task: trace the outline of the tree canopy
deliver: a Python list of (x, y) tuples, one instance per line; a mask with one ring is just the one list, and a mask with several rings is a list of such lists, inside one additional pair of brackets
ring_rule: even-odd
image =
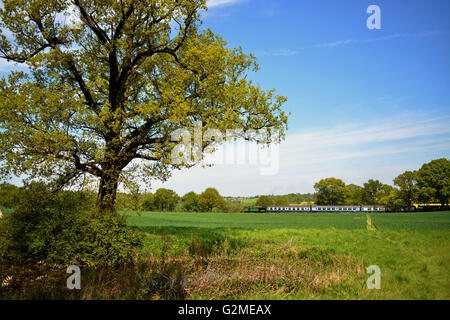
[(398, 196), (401, 201), (403, 205), (410, 207), (413, 203), (414, 200), (416, 200), (417, 186), (415, 179), (415, 172), (411, 171), (405, 171), (405, 172), (396, 177), (393, 181), (395, 186), (399, 187)]
[[(171, 135), (179, 129), (193, 130), (195, 123), (201, 123), (202, 132), (213, 128), (223, 132), (228, 129), (255, 130), (265, 129), (269, 138), (278, 130), (277, 137), (282, 138), (287, 127), (287, 116), (282, 109), (285, 97), (275, 95), (274, 90), (265, 91), (247, 79), (248, 72), (259, 70), (255, 57), (239, 48), (229, 48), (224, 40), (209, 29), (201, 28), (201, 11), (207, 8), (205, 0), (71, 0), (65, 1), (45, 0), (3, 0), (3, 7), (0, 11), (0, 57), (27, 65), (27, 72), (11, 71), (8, 77), (0, 79), (0, 161), (3, 174), (27, 175), (31, 179), (43, 178), (61, 185), (93, 177), (99, 181), (98, 206), (103, 210), (113, 210), (119, 182), (140, 171), (144, 177), (167, 179), (171, 170), (189, 167), (198, 162), (191, 159), (175, 164), (171, 154), (177, 143)], [(203, 141), (198, 152), (204, 151), (213, 142)], [(246, 139), (262, 139), (253, 134), (245, 136)]]
[(321, 180), (314, 185), (316, 192), (316, 203), (320, 205), (337, 205), (344, 204), (346, 193), (346, 188), (345, 184), (341, 179), (331, 178), (327, 178)]
[(157, 190), (153, 196), (153, 205), (154, 205), (156, 209), (163, 211), (173, 211), (178, 203), (180, 199), (180, 198), (176, 193), (175, 191), (169, 189), (161, 188)]
[(256, 205), (259, 206), (263, 206), (265, 207), (272, 206), (276, 203), (275, 202), (272, 196), (261, 195), (263, 196), (259, 196), (258, 200), (256, 201)]
[(189, 212), (192, 211), (197, 211), (199, 210), (198, 205), (199, 196), (193, 191), (186, 193), (181, 199), (183, 206), (184, 209)]
[(442, 207), (449, 204), (450, 192), (450, 160), (442, 157), (441, 159), (437, 159), (425, 164), (416, 172), (415, 179), (419, 188), (419, 196), (424, 200), (435, 200), (441, 203)]
[(213, 210), (214, 208), (221, 209), (223, 206), (225, 202), (223, 198), (217, 190), (218, 189), (212, 188), (207, 188), (204, 192), (199, 195), (198, 200), (198, 205), (200, 210), (204, 212), (209, 212)]

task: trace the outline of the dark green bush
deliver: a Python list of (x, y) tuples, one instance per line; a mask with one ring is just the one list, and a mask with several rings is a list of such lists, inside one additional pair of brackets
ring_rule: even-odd
[(84, 194), (76, 192), (60, 192), (55, 194), (48, 191), (44, 185), (34, 184), (25, 189), (23, 193), (23, 199), (13, 213), (0, 220), (0, 257), (15, 264), (34, 264), (42, 262), (51, 265), (61, 264), (66, 265), (72, 264), (81, 266), (110, 265), (115, 265), (128, 262), (133, 260), (135, 249), (140, 243), (140, 235), (134, 230), (126, 226), (124, 218), (115, 214), (103, 215), (98, 214)]

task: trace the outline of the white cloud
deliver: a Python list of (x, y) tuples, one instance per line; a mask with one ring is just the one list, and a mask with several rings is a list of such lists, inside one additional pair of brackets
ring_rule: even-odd
[(292, 56), (297, 54), (297, 51), (285, 48), (279, 48), (271, 51), (261, 50), (257, 50), (255, 53), (256, 55), (261, 56), (272, 56), (276, 57), (283, 56)]
[(425, 38), (427, 37), (447, 35), (449, 33), (442, 31), (437, 30), (433, 31), (416, 33), (399, 33), (380, 37), (369, 39), (362, 40), (354, 39), (347, 39), (329, 42), (312, 45), (303, 46), (302, 49), (319, 48), (333, 48), (352, 44), (363, 43), (368, 43), (388, 40), (406, 38)]
[(355, 41), (351, 39), (345, 39), (347, 40), (343, 40), (332, 42), (324, 43), (316, 45), (313, 47), (322, 48), (332, 48), (349, 44)]
[(288, 135), (280, 148), (280, 167), (277, 175), (269, 176), (261, 175), (260, 167), (253, 165), (218, 165), (208, 168), (197, 167), (187, 170), (176, 171), (167, 183), (154, 182), (153, 190), (162, 186), (173, 189), (182, 194), (192, 190), (199, 192), (210, 186), (216, 187), (223, 195), (237, 195), (280, 194), (294, 192), (311, 192), (315, 182), (323, 178), (334, 176), (342, 179), (347, 183), (361, 184), (371, 178), (379, 179), (385, 183), (392, 183), (392, 179), (405, 170), (416, 170), (423, 163), (439, 157), (450, 157), (450, 115), (438, 118), (400, 117), (393, 120), (379, 119), (375, 122), (370, 122), (341, 125), (326, 129), (309, 130)]
[(233, 4), (244, 1), (242, 0), (208, 0), (207, 3), (208, 8), (211, 8), (224, 5), (229, 5)]

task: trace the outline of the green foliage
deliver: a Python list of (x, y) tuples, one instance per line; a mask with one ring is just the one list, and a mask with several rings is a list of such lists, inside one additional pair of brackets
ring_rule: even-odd
[(364, 183), (364, 191), (363, 198), (364, 204), (374, 205), (379, 204), (379, 199), (384, 195), (384, 188), (383, 190), (384, 185), (378, 180), (369, 179), (368, 182)]
[(364, 200), (363, 199), (364, 193), (364, 189), (360, 186), (353, 184), (348, 184), (350, 185), (346, 185), (346, 193), (345, 204), (352, 205), (359, 205), (363, 204)]
[(83, 193), (75, 192), (64, 192), (52, 193), (42, 184), (31, 184), (22, 192), (26, 200), (15, 208), (15, 212), (0, 220), (0, 257), (15, 264), (35, 264), (41, 262), (51, 265), (57, 264), (68, 265), (72, 264), (92, 266), (99, 265), (115, 265), (132, 261), (136, 246), (140, 245), (140, 235), (132, 229), (126, 227), (124, 218), (114, 214), (106, 215), (98, 215), (93, 209), (93, 204), (89, 202)]
[(20, 193), (20, 188), (14, 185), (7, 183), (3, 183), (1, 184), (0, 185), (0, 206), (7, 208), (14, 208), (19, 203), (21, 198)]
[(246, 205), (242, 203), (239, 201), (226, 200), (224, 203), (222, 208), (223, 212), (228, 213), (238, 213), (243, 211)]
[(161, 188), (157, 190), (153, 196), (153, 202), (156, 209), (163, 211), (173, 211), (178, 203), (180, 199), (181, 198), (177, 195), (175, 191), (169, 189)]
[(181, 199), (183, 208), (188, 212), (195, 212), (199, 211), (199, 208), (198, 203), (199, 197), (196, 193), (192, 191), (184, 195)]
[(152, 211), (156, 209), (156, 207), (154, 201), (154, 195), (150, 193), (146, 194), (145, 193), (143, 201), (142, 206), (143, 211)]
[(404, 203), (404, 199), (402, 199), (401, 193), (402, 192), (397, 189), (392, 188), (390, 191), (380, 198), (379, 203), (379, 204), (384, 205), (387, 211), (399, 211), (406, 206), (408, 205)]
[(287, 197), (283, 196), (276, 196), (275, 199), (275, 205), (280, 206), (287, 206), (289, 205), (289, 201), (288, 201)]
[(285, 195), (289, 203), (293, 203), (298, 204), (306, 202), (313, 202), (314, 200), (314, 194), (310, 193), (303, 194), (297, 193), (292, 193)]
[(224, 200), (223, 198), (215, 188), (207, 188), (204, 192), (200, 194), (198, 201), (198, 205), (200, 210), (203, 212), (209, 212), (214, 210), (212, 209), (216, 209), (220, 210), (222, 209), (224, 204)]
[(442, 206), (448, 205), (450, 197), (450, 160), (445, 158), (441, 158), (425, 164), (415, 173), (415, 178), (419, 191), (419, 199), (427, 201), (434, 200), (440, 202)]
[(396, 177), (393, 181), (395, 185), (399, 188), (397, 195), (397, 197), (401, 205), (410, 207), (417, 198), (417, 187), (415, 179), (416, 173), (411, 171), (405, 171), (405, 172)]
[(334, 178), (327, 178), (321, 180), (314, 185), (316, 192), (316, 203), (320, 205), (339, 205), (344, 204), (346, 195), (346, 188), (345, 184), (342, 180)]
[(366, 204), (370, 204), (372, 205), (377, 204), (377, 195), (381, 190), (383, 184), (379, 181), (377, 180), (369, 179), (368, 182), (364, 183), (364, 194), (363, 199), (365, 203)]
[(264, 207), (273, 206), (275, 203), (274, 198), (270, 196), (266, 196), (264, 195), (259, 197), (256, 203), (256, 206), (266, 206)]

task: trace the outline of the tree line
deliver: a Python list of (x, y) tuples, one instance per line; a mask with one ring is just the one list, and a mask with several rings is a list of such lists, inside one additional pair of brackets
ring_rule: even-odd
[[(138, 188), (133, 188), (127, 193), (119, 193), (117, 196), (117, 209), (121, 211), (175, 211), (198, 212), (210, 212), (214, 211), (227, 212), (239, 212), (244, 209), (244, 205), (239, 201), (226, 200), (215, 188), (208, 188), (199, 194), (192, 191), (180, 197), (174, 190), (163, 188), (159, 188), (153, 193), (140, 193)], [(0, 206), (7, 210), (15, 208), (22, 202), (27, 191), (30, 187), (29, 185), (19, 187), (9, 183), (2, 183), (0, 186)], [(83, 195), (83, 201), (95, 206), (96, 198), (96, 193), (89, 191), (75, 192)]]
[(450, 194), (450, 161), (445, 158), (440, 158), (427, 163), (423, 164), (421, 168), (415, 171), (406, 171), (397, 176), (393, 181), (393, 185), (386, 184), (374, 179), (370, 179), (361, 186), (354, 184), (346, 184), (343, 180), (333, 177), (322, 179), (314, 184), (315, 194), (291, 194), (284, 196), (275, 196), (263, 195), (259, 197), (256, 203), (257, 206), (286, 206), (290, 204), (305, 205), (313, 204), (324, 205), (383, 205), (387, 207), (391, 210), (398, 210), (405, 207), (410, 207), (415, 203), (438, 203), (442, 206), (448, 206)]
[(346, 185), (341, 179), (333, 178), (322, 179), (314, 185), (316, 196), (315, 203), (323, 205), (338, 205), (353, 204), (384, 205), (394, 210), (404, 207), (409, 207), (416, 203), (438, 203), (442, 206), (446, 206), (449, 204), (450, 192), (450, 161), (445, 158), (440, 158), (427, 163), (423, 164), (421, 168), (415, 171), (405, 171), (393, 179), (393, 186), (381, 183), (379, 180), (370, 179), (361, 186), (353, 184)]
[[(415, 171), (405, 171), (393, 179), (393, 186), (386, 184), (374, 179), (370, 179), (361, 186), (353, 184), (346, 184), (343, 180), (332, 177), (320, 180), (314, 186), (315, 194), (299, 194), (293, 193), (286, 195), (260, 195), (256, 202), (256, 206), (287, 206), (291, 204), (304, 205), (314, 204), (323, 205), (383, 205), (392, 210), (398, 210), (404, 207), (409, 207), (416, 203), (429, 203), (436, 202), (448, 207), (450, 194), (450, 163), (448, 159), (442, 158), (426, 163), (419, 169)], [(118, 193), (118, 210), (125, 211), (168, 211), (209, 212), (213, 211), (224, 212), (241, 212), (246, 205), (240, 201), (226, 199), (214, 188), (208, 188), (200, 194), (191, 191), (180, 197), (174, 190), (163, 188), (158, 189), (153, 193), (140, 193), (138, 188), (129, 188), (129, 193)], [(14, 208), (23, 198), (23, 191), (27, 187), (20, 187), (4, 182), (0, 187), (0, 205), (6, 208)], [(96, 202), (96, 194), (92, 192), (85, 192), (85, 201)]]

